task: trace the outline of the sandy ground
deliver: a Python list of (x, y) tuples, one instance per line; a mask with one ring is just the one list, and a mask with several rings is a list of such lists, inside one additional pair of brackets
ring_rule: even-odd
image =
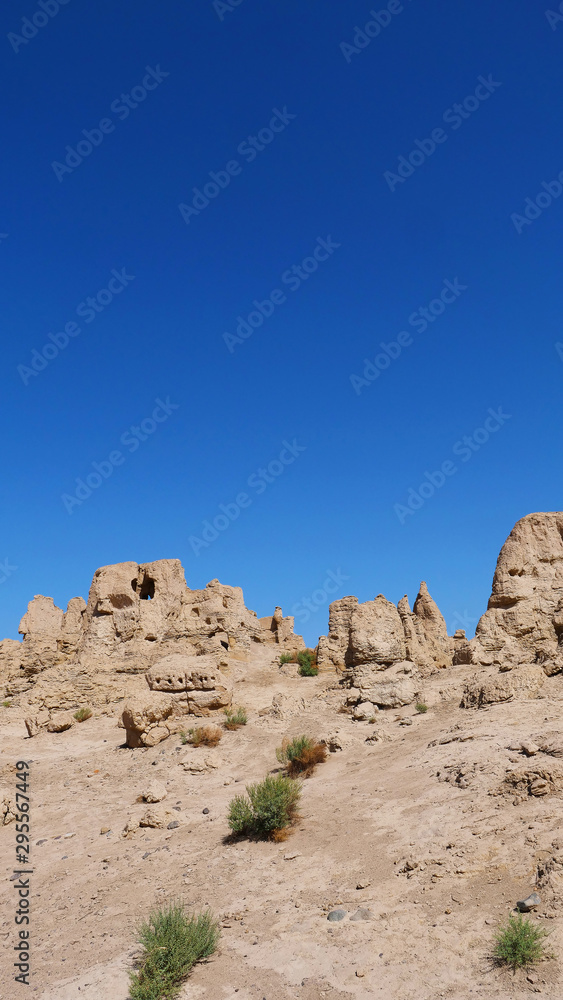
[[(185, 1000), (297, 1000), (480, 998), (511, 1000), (537, 993), (563, 1000), (560, 960), (563, 953), (563, 888), (562, 761), (544, 752), (529, 758), (506, 748), (514, 741), (559, 736), (563, 703), (563, 679), (551, 677), (540, 698), (471, 711), (458, 708), (463, 678), (475, 668), (450, 668), (426, 683), (427, 714), (417, 714), (413, 708), (380, 712), (375, 723), (357, 723), (336, 710), (343, 696), (328, 689), (334, 678), (292, 678), (265, 657), (239, 669), (235, 701), (250, 708), (247, 727), (226, 733), (215, 751), (185, 747), (175, 738), (148, 750), (128, 750), (115, 718), (95, 717), (67, 732), (27, 738), (18, 709), (1, 709), (2, 792), (16, 787), (15, 760), (31, 760), (32, 850), (32, 971), (30, 987), (14, 983), (15, 907), (15, 822), (0, 829), (3, 868), (0, 939), (0, 998), (7, 1000), (32, 994), (43, 1000), (127, 1000), (129, 970), (136, 954), (135, 925), (156, 904), (179, 897), (194, 909), (210, 907), (222, 922), (222, 937), (217, 955), (194, 969), (180, 996)], [(286, 843), (227, 842), (226, 810), (232, 796), (278, 767), (274, 751), (284, 736), (302, 733), (322, 737), (339, 730), (341, 745), (304, 785), (299, 822)], [(548, 929), (551, 958), (515, 975), (497, 967), (490, 957), (495, 929), (519, 900), (537, 887), (543, 902), (531, 919)], [(167, 785), (164, 805), (181, 824), (177, 829), (139, 829), (126, 837), (121, 834), (129, 818), (139, 819), (148, 807), (137, 799), (153, 778)], [(541, 768), (553, 776), (553, 795), (522, 797), (503, 791), (506, 772)], [(327, 921), (327, 913), (338, 906), (347, 912), (340, 924)], [(279, 692), (277, 714), (259, 714)], [(371, 920), (351, 920), (359, 907), (371, 910)]]

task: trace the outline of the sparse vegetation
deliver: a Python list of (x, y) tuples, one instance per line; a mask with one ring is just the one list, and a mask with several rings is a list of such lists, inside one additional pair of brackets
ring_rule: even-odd
[(282, 653), (280, 656), (280, 665), (283, 665), (287, 663), (296, 662), (296, 654), (286, 653)]
[(262, 782), (247, 786), (247, 795), (235, 797), (230, 803), (228, 817), (228, 826), (234, 834), (245, 835), (277, 840), (283, 840), (287, 835), (288, 829), (296, 817), (297, 807), (301, 793), (301, 785), (287, 776), (279, 774), (274, 776), (269, 775)]
[(172, 903), (151, 913), (147, 921), (138, 927), (138, 940), (144, 950), (137, 970), (130, 973), (130, 997), (134, 1000), (170, 1000), (179, 994), (182, 984), (195, 963), (211, 955), (216, 949), (220, 934), (219, 925), (209, 911), (190, 916), (186, 913), (184, 905), (180, 903)]
[(376, 722), (376, 718), (377, 717), (373, 716), (368, 719), (369, 724), (375, 724)]
[(318, 668), (316, 664), (316, 659), (314, 650), (308, 649), (298, 653), (297, 657), (297, 661), (299, 665), (299, 675), (309, 677), (318, 675)]
[(88, 707), (82, 707), (77, 710), (74, 714), (74, 719), (80, 723), (85, 721), (92, 717), (92, 710)]
[(279, 762), (285, 765), (288, 775), (293, 778), (297, 776), (308, 777), (312, 774), (316, 765), (325, 761), (327, 754), (326, 746), (304, 735), (295, 738), (291, 741), (284, 740), (281, 747), (276, 750), (276, 756)]
[(427, 712), (428, 711), (428, 707), (425, 703), (421, 702), (417, 702), (416, 706), (416, 710), (419, 714), (423, 714)]
[(181, 730), (179, 734), (180, 741), (183, 745), (187, 745), (190, 741), (188, 733), (185, 730)]
[(2, 702), (3, 707), (7, 708), (11, 707), (11, 702), (7, 699)]
[(246, 725), (248, 720), (246, 711), (243, 707), (239, 707), (235, 710), (227, 709), (225, 711), (226, 720), (224, 724), (225, 729), (230, 730), (236, 730), (242, 726)]
[(206, 747), (213, 747), (217, 746), (221, 739), (222, 735), (221, 731), (217, 725), (205, 725), (196, 728), (192, 728), (188, 730), (186, 742), (195, 747), (205, 746)]
[(523, 918), (521, 914), (509, 917), (507, 923), (498, 930), (496, 937), (493, 955), (500, 962), (505, 963), (515, 970), (520, 967), (538, 962), (544, 957), (545, 951), (543, 941), (548, 934), (542, 927), (536, 926), (527, 919)]

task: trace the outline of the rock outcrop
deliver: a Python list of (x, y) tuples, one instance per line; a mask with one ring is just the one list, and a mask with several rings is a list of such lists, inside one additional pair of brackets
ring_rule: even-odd
[[(55, 606), (52, 598), (39, 595), (31, 601), (19, 627), (23, 643), (7, 640), (0, 644), (0, 682), (8, 696), (29, 695), (28, 700), (43, 707), (71, 707), (87, 698), (91, 704), (103, 703), (103, 689), (111, 689), (111, 700), (124, 696), (123, 685), (116, 684), (117, 678), (143, 674), (166, 655), (213, 656), (215, 670), (221, 657), (246, 657), (257, 644), (278, 645), (282, 650), (293, 651), (306, 648), (302, 637), (293, 634), (293, 617), (284, 617), (279, 607), (270, 618), (257, 619), (256, 613), (246, 608), (241, 588), (223, 585), (214, 579), (202, 590), (189, 590), (180, 561), (171, 559), (141, 565), (131, 562), (103, 567), (94, 574), (87, 604), (81, 597), (70, 599), (66, 612)], [(204, 708), (205, 698), (202, 694), (199, 700)]]
[(406, 595), (396, 606), (380, 594), (374, 600), (359, 604), (357, 597), (348, 596), (330, 604), (328, 636), (319, 639), (318, 663), (321, 670), (334, 669), (344, 670), (369, 662), (387, 666), (405, 660), (414, 663), (423, 676), (451, 664), (454, 650), (453, 640), (448, 635), (444, 619), (423, 581), (412, 612)]
[(487, 610), (477, 625), (475, 637), (471, 642), (473, 663), (507, 665), (520, 663), (551, 662), (550, 674), (563, 670), (563, 512), (530, 514), (518, 521), (501, 550), (498, 560)]
[(411, 703), (417, 696), (422, 678), (452, 663), (454, 648), (453, 640), (448, 637), (445, 621), (423, 581), (412, 611), (406, 596), (396, 606), (380, 594), (374, 600), (360, 604), (355, 597), (346, 597), (331, 604), (329, 614), (329, 634), (319, 640), (318, 661), (321, 670), (337, 669), (343, 673), (345, 681), (350, 687), (347, 704), (361, 706), (362, 714), (370, 713), (370, 704), (375, 712), (378, 707), (400, 707)]

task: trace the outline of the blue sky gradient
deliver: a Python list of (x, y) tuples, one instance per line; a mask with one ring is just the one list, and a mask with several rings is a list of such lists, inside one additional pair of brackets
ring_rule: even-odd
[(212, 578), (243, 587), (247, 605), (263, 616), (280, 604), (311, 645), (326, 631), (329, 601), (353, 592), (364, 601), (381, 592), (394, 602), (426, 580), (450, 627), (472, 629), (486, 605), (498, 550), (516, 520), (532, 511), (561, 509), (562, 358), (561, 297), (563, 15), (535, 0), (504, 6), (477, 0), (430, 6), (407, 0), (380, 4), (221, 3), (96, 3), (20, 0), (2, 13), (5, 125), (0, 246), (2, 281), (4, 454), (1, 507), (5, 531), (0, 592), (0, 634), (12, 638), (33, 594), (51, 594), (59, 606), (87, 590), (98, 565), (180, 557), (189, 587), (199, 588)]

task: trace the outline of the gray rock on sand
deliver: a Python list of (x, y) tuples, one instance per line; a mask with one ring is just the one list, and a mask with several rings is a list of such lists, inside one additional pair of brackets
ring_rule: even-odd
[(527, 898), (517, 902), (516, 906), (520, 912), (529, 912), (541, 904), (541, 898), (536, 892), (532, 892)]
[(337, 909), (332, 911), (328, 915), (327, 920), (331, 922), (336, 922), (340, 921), (344, 919), (346, 915), (346, 910)]

